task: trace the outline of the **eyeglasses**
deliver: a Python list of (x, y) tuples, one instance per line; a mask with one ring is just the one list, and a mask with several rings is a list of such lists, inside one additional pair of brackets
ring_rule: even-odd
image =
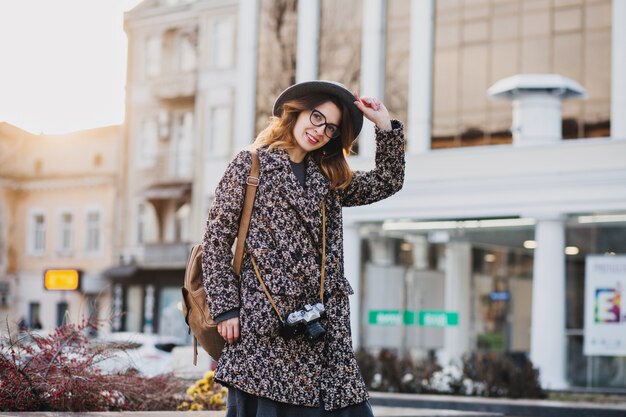
[(340, 130), (339, 126), (335, 125), (336, 124), (327, 123), (326, 118), (320, 111), (315, 109), (311, 110), (310, 119), (311, 124), (317, 127), (325, 126), (324, 129), (324, 133), (328, 138), (332, 139), (337, 138), (340, 134)]

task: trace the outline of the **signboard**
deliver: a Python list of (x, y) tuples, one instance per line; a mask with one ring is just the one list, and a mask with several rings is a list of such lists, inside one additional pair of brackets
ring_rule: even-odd
[(458, 326), (458, 313), (454, 312), (438, 311), (421, 311), (417, 312), (408, 310), (403, 311), (397, 310), (370, 310), (368, 318), (368, 324), (373, 325), (398, 326), (403, 325), (417, 325), (431, 327), (437, 327)]
[(439, 311), (419, 311), (419, 325), (423, 326), (432, 327), (440, 327), (457, 326), (459, 321), (457, 312)]
[(587, 256), (585, 269), (584, 338), (584, 355), (614, 356), (626, 356), (626, 307), (623, 300), (623, 294), (626, 287), (626, 256)]
[(68, 270), (46, 270), (44, 276), (44, 286), (46, 290), (76, 290), (79, 288), (80, 280), (80, 272), (77, 270), (70, 269)]
[(494, 291), (489, 294), (491, 301), (509, 301), (511, 297), (510, 292), (506, 291)]

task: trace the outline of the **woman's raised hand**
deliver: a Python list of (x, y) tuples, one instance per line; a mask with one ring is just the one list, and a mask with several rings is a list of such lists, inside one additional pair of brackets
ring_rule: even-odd
[(370, 97), (360, 97), (358, 92), (354, 92), (355, 99), (354, 103), (368, 120), (372, 121), (380, 130), (391, 130), (392, 128), (389, 114), (387, 109), (381, 101), (376, 98)]

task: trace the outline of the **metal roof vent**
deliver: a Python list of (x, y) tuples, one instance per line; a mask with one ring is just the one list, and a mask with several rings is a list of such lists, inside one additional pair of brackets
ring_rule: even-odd
[(488, 90), (488, 95), (494, 99), (513, 100), (513, 124), (512, 129), (514, 146), (553, 143), (557, 142), (562, 139), (561, 100), (573, 98), (580, 99), (586, 98), (586, 91), (581, 85), (570, 79), (557, 74), (519, 74), (501, 80), (492, 85)]

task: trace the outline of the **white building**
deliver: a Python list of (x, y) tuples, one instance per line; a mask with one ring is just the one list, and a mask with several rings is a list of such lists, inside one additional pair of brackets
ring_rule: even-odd
[[(356, 291), (352, 301), (354, 338), (362, 348), (397, 348), (418, 357), (434, 352), (442, 362), (458, 361), (463, 353), (478, 349), (529, 356), (540, 369), (544, 387), (626, 388), (624, 348), (609, 356), (584, 356), (585, 263), (588, 255), (626, 255), (626, 3), (619, 0), (450, 0), (250, 1), (146, 1), (126, 15), (126, 26), (130, 41), (129, 56), (126, 183), (119, 240), (123, 263), (110, 269), (118, 305), (140, 305), (119, 328), (163, 331), (156, 318), (174, 305), (188, 242), (200, 240), (214, 187), (231, 155), (251, 141), (266, 118), (275, 95), (295, 80), (334, 79), (365, 94), (379, 96), (407, 127), (407, 171), (404, 189), (391, 199), (371, 206), (345, 210), (346, 273)], [(349, 161), (354, 169), (373, 167), (373, 126), (366, 125), (358, 141), (358, 154)], [(432, 310), (451, 314), (426, 314)], [(615, 328), (624, 333), (624, 322)]]

